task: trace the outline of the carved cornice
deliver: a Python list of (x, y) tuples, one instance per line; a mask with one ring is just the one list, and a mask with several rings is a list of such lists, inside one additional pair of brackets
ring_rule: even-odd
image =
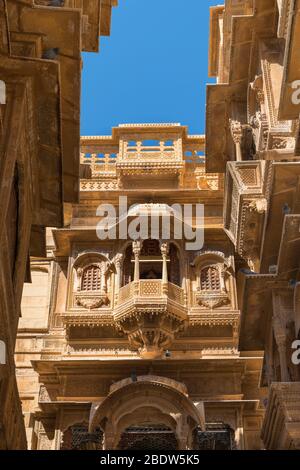
[(89, 312), (84, 313), (82, 312), (63, 314), (61, 317), (63, 322), (67, 329), (71, 327), (86, 326), (90, 327), (97, 326), (115, 326), (113, 315), (111, 310), (103, 310), (100, 312), (95, 313)]
[(240, 321), (240, 312), (234, 312), (230, 311), (224, 312), (221, 311), (217, 312), (217, 311), (206, 313), (197, 313), (194, 311), (189, 314), (189, 325), (192, 326), (224, 326), (229, 325), (234, 326), (238, 326)]

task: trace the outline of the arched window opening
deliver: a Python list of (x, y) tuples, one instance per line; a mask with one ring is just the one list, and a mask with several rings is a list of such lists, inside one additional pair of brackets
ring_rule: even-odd
[[(147, 239), (143, 241), (139, 257), (139, 280), (163, 280), (163, 258), (161, 244), (158, 240)], [(178, 249), (174, 243), (170, 243), (167, 255), (166, 254), (167, 276), (169, 282), (181, 287), (181, 277), (180, 258)], [(134, 278), (134, 267), (135, 259), (131, 245), (126, 248), (123, 266), (123, 272), (122, 287), (132, 282)]]
[(83, 272), (82, 278), (81, 289), (83, 291), (96, 291), (101, 290), (101, 270), (98, 266), (94, 265), (93, 265), (86, 267)]
[(160, 245), (158, 240), (156, 240), (148, 239), (143, 242), (141, 253), (141, 257), (159, 257), (161, 256)]
[(200, 284), (201, 290), (206, 291), (219, 291), (221, 290), (221, 286), (220, 275), (218, 268), (211, 266), (209, 266), (201, 270), (200, 279)]
[(146, 280), (157, 279), (162, 279), (162, 259), (159, 241), (157, 240), (148, 239), (143, 242), (140, 259), (140, 279)]

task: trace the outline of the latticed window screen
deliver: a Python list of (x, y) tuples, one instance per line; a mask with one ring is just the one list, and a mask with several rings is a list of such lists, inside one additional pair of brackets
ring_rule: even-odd
[(220, 284), (220, 277), (219, 270), (214, 267), (210, 266), (203, 269), (202, 269), (200, 277), (201, 290), (214, 291), (219, 291), (221, 287)]
[(174, 433), (170, 429), (163, 426), (151, 426), (143, 428), (135, 427), (128, 428), (122, 435), (118, 446), (118, 450), (131, 450), (154, 451), (168, 451), (177, 450), (178, 444)]
[(100, 290), (101, 288), (101, 272), (100, 268), (94, 265), (93, 265), (84, 269), (83, 273), (82, 280), (81, 290), (86, 291), (91, 291)]
[(98, 428), (92, 433), (88, 433), (88, 426), (84, 424), (78, 424), (80, 425), (75, 425), (69, 428), (64, 432), (62, 441), (61, 450), (102, 450), (102, 444), (103, 436), (102, 431)]
[(194, 430), (194, 435), (193, 450), (236, 450), (236, 445), (234, 431), (227, 425), (220, 423), (207, 423), (205, 433), (199, 429)]

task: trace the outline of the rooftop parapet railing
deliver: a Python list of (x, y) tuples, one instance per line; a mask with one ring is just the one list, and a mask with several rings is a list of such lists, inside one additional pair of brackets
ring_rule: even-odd
[(166, 160), (182, 160), (182, 151), (178, 142), (171, 141), (139, 140), (137, 141), (123, 141), (119, 155), (120, 162), (127, 160), (157, 160), (161, 159)]
[(134, 145), (126, 145), (125, 152), (122, 156), (117, 150), (109, 151), (105, 150), (98, 153), (81, 153), (81, 164), (91, 165), (90, 166), (93, 172), (115, 172), (115, 165), (124, 161), (132, 161), (136, 160), (141, 161), (157, 161), (174, 160), (184, 162), (190, 165), (205, 165), (205, 156), (201, 150), (194, 149), (192, 150), (186, 149), (182, 152), (177, 153), (174, 145), (166, 145), (162, 142), (159, 146), (143, 145), (141, 143), (137, 143)]
[(116, 163), (118, 155), (116, 152), (110, 153), (81, 153), (81, 164), (88, 165), (91, 167), (92, 176), (95, 176), (103, 174), (110, 175), (108, 174), (115, 175), (116, 173)]

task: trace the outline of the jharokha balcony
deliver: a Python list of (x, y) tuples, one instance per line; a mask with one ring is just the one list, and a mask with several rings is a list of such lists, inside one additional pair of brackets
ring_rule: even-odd
[(165, 282), (162, 280), (140, 280), (128, 284), (119, 290), (118, 306), (114, 313), (114, 319), (117, 325), (123, 332), (127, 334), (131, 345), (139, 351), (142, 357), (151, 358), (161, 355), (162, 351), (168, 348), (172, 343), (176, 334), (183, 330), (187, 324), (187, 311), (184, 292), (183, 289), (169, 282)]
[(114, 320), (117, 326), (123, 333), (127, 334), (131, 346), (139, 350), (142, 357), (149, 358), (154, 358), (161, 355), (162, 351), (168, 348), (172, 343), (176, 334), (183, 330), (187, 325), (188, 315), (185, 295), (183, 289), (176, 285), (168, 281), (168, 249), (166, 244), (162, 244), (161, 248), (162, 258), (162, 279), (140, 279), (140, 266), (142, 263), (140, 256), (141, 246), (139, 242), (133, 243), (134, 263), (134, 279), (119, 290), (117, 307), (114, 311)]

